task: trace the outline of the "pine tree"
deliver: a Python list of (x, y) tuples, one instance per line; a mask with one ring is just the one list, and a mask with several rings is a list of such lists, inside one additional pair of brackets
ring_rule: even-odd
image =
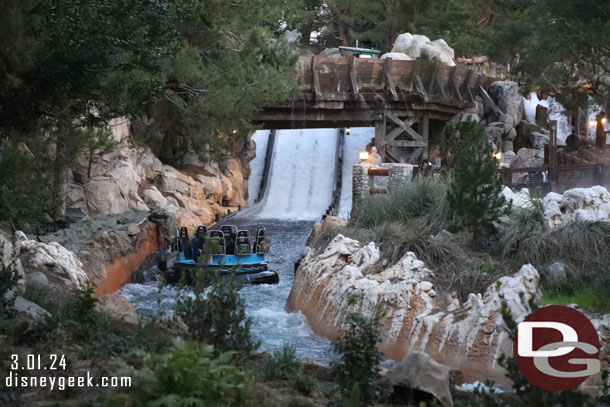
[(457, 152), (455, 158), (455, 166), (447, 196), (450, 207), (453, 211), (459, 225), (468, 229), (472, 232), (473, 240), (473, 246), (476, 247), (476, 240), (483, 227), (498, 219), (503, 212), (505, 199), (501, 192), (503, 186), (500, 174), (498, 170), (498, 162), (493, 156), (493, 150), (484, 133), (476, 121), (468, 119), (454, 124), (448, 124), (445, 128), (445, 138), (457, 138)]

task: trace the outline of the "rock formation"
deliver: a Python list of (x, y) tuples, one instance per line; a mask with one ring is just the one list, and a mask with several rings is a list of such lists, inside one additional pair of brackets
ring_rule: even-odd
[[(399, 34), (396, 40), (391, 51), (393, 53), (400, 53), (405, 55), (411, 60), (423, 57), (433, 60), (438, 60), (442, 63), (451, 66), (455, 66), (454, 55), (454, 50), (442, 39), (432, 41), (427, 37), (423, 35), (414, 35), (410, 33)], [(395, 58), (398, 59), (405, 59), (403, 58)]]
[(79, 221), (71, 224), (69, 228), (64, 229), (38, 238), (50, 245), (61, 245), (74, 254), (82, 264), (81, 266), (90, 280), (96, 284), (96, 294), (112, 293), (131, 280), (132, 273), (140, 266), (147, 256), (154, 252), (163, 241), (168, 229), (173, 229), (173, 221), (168, 226), (164, 222), (165, 218), (152, 216), (147, 212), (132, 211), (116, 215), (108, 215)]
[[(385, 336), (379, 347), (389, 359), (401, 360), (408, 352), (425, 351), (438, 362), (461, 371), (465, 381), (492, 379), (499, 383), (506, 383), (503, 370), (496, 362), (501, 353), (510, 354), (513, 346), (502, 318), (502, 301), (506, 302), (509, 311), (515, 320), (523, 319), (529, 311), (526, 305), (530, 299), (537, 299), (540, 295), (538, 287), (539, 275), (531, 265), (525, 265), (513, 276), (501, 278), (483, 294), (471, 294), (463, 305), (457, 298), (441, 296), (436, 291), (432, 282), (434, 274), (410, 251), (396, 264), (385, 269), (376, 264), (381, 254), (373, 242), (364, 245), (338, 234), (321, 254), (310, 250), (295, 273), (295, 280), (287, 304), (288, 309), (301, 311), (307, 318), (315, 332), (332, 339), (339, 335), (347, 311), (371, 312), (373, 307), (380, 306), (387, 311), (383, 328)], [(361, 299), (356, 306), (348, 306), (348, 298), (355, 295)]]
[(544, 213), (548, 220), (551, 227), (555, 227), (567, 222), (575, 220), (604, 221), (610, 221), (610, 193), (605, 187), (599, 186), (595, 186), (590, 188), (576, 188), (568, 190), (561, 194), (552, 192), (546, 195), (543, 201)]
[(434, 359), (424, 352), (410, 352), (391, 372), (389, 378), (389, 382), (393, 389), (399, 388), (420, 390), (432, 395), (441, 402), (442, 407), (453, 407), (453, 402), (450, 387), (450, 373), (452, 369), (448, 366), (437, 363)]
[(44, 243), (28, 239), (23, 233), (18, 231), (16, 234), (18, 248), (21, 262), (26, 273), (40, 272), (44, 274), (50, 283), (64, 287), (83, 287), (89, 280), (89, 279), (83, 268), (83, 264), (73, 252), (65, 248), (56, 242)]
[(117, 145), (117, 149), (90, 162), (88, 155), (81, 155), (75, 165), (71, 168), (66, 199), (66, 205), (69, 213), (80, 212), (84, 215), (95, 216), (110, 214), (117, 214), (132, 210), (145, 211), (155, 208), (161, 211), (175, 216), (177, 224), (193, 228), (201, 224), (209, 225), (215, 221), (217, 216), (222, 216), (235, 211), (246, 203), (247, 186), (240, 162), (237, 158), (229, 157), (219, 163), (210, 163), (203, 166), (192, 165), (179, 169), (164, 164), (146, 147), (135, 147), (129, 141), (129, 122), (125, 119), (117, 119), (112, 122), (110, 127)]

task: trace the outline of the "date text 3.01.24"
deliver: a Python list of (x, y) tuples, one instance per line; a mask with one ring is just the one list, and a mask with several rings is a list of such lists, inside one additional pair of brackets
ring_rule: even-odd
[(66, 361), (64, 355), (54, 354), (45, 355), (35, 354), (27, 354), (24, 358), (17, 354), (11, 354), (11, 370), (26, 370), (30, 371), (37, 370), (66, 370)]

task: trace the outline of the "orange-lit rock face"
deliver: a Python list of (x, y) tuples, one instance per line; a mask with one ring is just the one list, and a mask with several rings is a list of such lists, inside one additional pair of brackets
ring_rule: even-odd
[[(295, 273), (295, 279), (287, 304), (288, 310), (300, 310), (306, 317), (316, 333), (334, 340), (340, 334), (345, 317), (350, 310), (370, 314), (376, 305), (386, 310), (382, 331), (384, 335), (379, 347), (386, 357), (399, 361), (410, 351), (424, 351), (440, 363), (451, 366), (462, 372), (465, 381), (492, 379), (500, 384), (507, 384), (504, 371), (496, 362), (501, 353), (512, 354), (512, 343), (501, 313), (503, 299), (515, 320), (523, 319), (530, 311), (524, 304), (540, 295), (538, 287), (539, 275), (531, 265), (524, 265), (516, 275), (501, 278), (483, 294), (470, 294), (466, 302), (462, 303), (456, 298), (448, 298), (437, 294), (432, 283), (433, 273), (409, 251), (396, 265), (380, 270), (375, 266), (381, 255), (373, 242), (363, 246), (357, 241), (338, 235), (322, 253), (308, 253)], [(348, 299), (354, 296), (360, 299), (357, 304), (351, 306)]]
[(133, 274), (142, 264), (148, 256), (154, 252), (159, 247), (161, 238), (154, 223), (150, 222), (141, 227), (141, 231), (133, 251), (123, 256), (117, 256), (107, 267), (105, 276), (96, 281), (95, 295), (100, 295), (114, 293), (124, 285), (130, 282)]

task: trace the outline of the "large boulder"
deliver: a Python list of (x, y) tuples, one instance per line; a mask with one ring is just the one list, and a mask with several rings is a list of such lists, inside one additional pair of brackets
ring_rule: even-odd
[(388, 59), (399, 60), (404, 60), (408, 61), (413, 59), (408, 55), (404, 53), (400, 52), (389, 52), (391, 53), (386, 53), (381, 56), (380, 59)]
[(18, 312), (23, 314), (33, 321), (39, 322), (52, 315), (47, 311), (35, 303), (25, 299), (21, 296), (16, 296), (14, 299), (13, 308)]
[(445, 407), (453, 407), (453, 401), (450, 388), (450, 374), (453, 369), (449, 366), (443, 365), (437, 362), (430, 356), (423, 352), (416, 351), (408, 353), (396, 367), (391, 372), (389, 378), (389, 384), (394, 388), (414, 389), (428, 393), (432, 395)]
[(511, 168), (520, 168), (541, 167), (544, 163), (544, 150), (525, 148), (521, 148), (517, 153), (515, 157), (512, 161), (510, 165)]
[(504, 127), (502, 122), (492, 122), (485, 127), (484, 132), (488, 140), (496, 144), (501, 141), (504, 134)]
[(426, 57), (432, 60), (438, 60), (442, 63), (451, 66), (455, 66), (454, 57), (454, 51), (444, 40), (440, 39), (431, 42), (428, 37), (421, 35), (414, 35), (410, 33), (399, 34), (395, 41), (391, 53), (399, 53), (404, 54), (412, 60), (422, 57)]
[(549, 223), (552, 227), (558, 226), (565, 222), (576, 220), (605, 221), (610, 221), (610, 194), (606, 188), (602, 186), (595, 186), (588, 188), (576, 188), (568, 190), (561, 194), (552, 192), (546, 195), (543, 200), (543, 204), (545, 215), (548, 219)]
[(299, 45), (303, 35), (302, 34), (299, 30), (286, 30), (281, 34), (279, 38), (280, 42), (290, 46), (295, 46)]
[(49, 283), (61, 286), (76, 287), (83, 287), (89, 280), (89, 279), (83, 268), (83, 264), (75, 254), (58, 243), (54, 242), (44, 243), (28, 239), (24, 233), (18, 231), (16, 234), (17, 242), (20, 252), (20, 258), (26, 274), (33, 272), (41, 272), (46, 276)]
[(344, 57), (339, 48), (326, 48), (320, 52), (320, 55), (327, 56), (333, 58), (340, 58)]
[[(438, 294), (432, 281), (435, 277), (431, 270), (410, 251), (399, 262), (390, 267), (384, 267), (379, 261), (381, 256), (379, 250), (373, 242), (364, 245), (338, 234), (321, 253), (309, 249), (295, 273), (295, 279), (287, 303), (288, 310), (299, 310), (305, 315), (314, 331), (331, 339), (340, 337), (342, 323), (349, 311), (371, 313), (379, 305), (387, 311), (383, 321), (383, 339), (378, 348), (390, 359), (401, 360), (410, 352), (417, 351), (426, 352), (438, 362), (460, 370), (466, 381), (490, 379), (507, 385), (504, 369), (496, 363), (500, 353), (511, 355), (512, 343), (502, 315), (505, 308), (517, 322), (521, 320), (530, 312), (527, 303), (540, 297), (538, 272), (530, 265), (524, 265), (516, 275), (502, 277), (482, 294), (471, 293), (463, 304), (457, 298)], [(349, 299), (353, 295), (361, 300), (356, 304), (350, 304)]]
[(549, 144), (550, 140), (550, 136), (546, 134), (539, 132), (533, 132), (528, 135), (527, 141), (527, 145), (529, 148), (538, 149), (538, 150), (544, 148), (544, 146)]
[(531, 197), (528, 189), (524, 188), (517, 192), (506, 186), (503, 186), (501, 193), (504, 197), (507, 204), (510, 203), (513, 208), (531, 208), (532, 204), (532, 197)]
[(138, 324), (139, 320), (134, 306), (122, 295), (117, 293), (105, 294), (100, 296), (96, 305), (97, 310), (107, 314), (113, 318), (120, 321), (135, 325)]
[(507, 127), (516, 127), (520, 122), (523, 115), (524, 107), (524, 102), (517, 83), (510, 81), (495, 81), (489, 88), (489, 94), (500, 109), (508, 117), (503, 120), (507, 125)]

